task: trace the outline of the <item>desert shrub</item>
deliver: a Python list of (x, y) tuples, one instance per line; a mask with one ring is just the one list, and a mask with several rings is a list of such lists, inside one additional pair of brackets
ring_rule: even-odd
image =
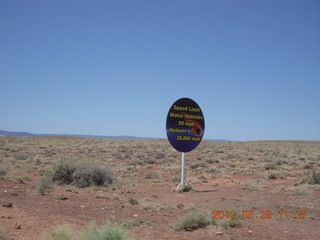
[(73, 179), (73, 174), (76, 169), (75, 167), (72, 163), (68, 162), (60, 162), (54, 166), (54, 169), (52, 175), (52, 181), (60, 185), (68, 184), (72, 183)]
[(217, 150), (214, 152), (219, 154), (220, 153), (224, 153), (224, 151), (222, 150)]
[(311, 177), (308, 183), (311, 184), (320, 184), (320, 173), (317, 173), (315, 169), (313, 169), (311, 176)]
[(181, 203), (179, 204), (178, 204), (175, 206), (179, 209), (183, 209), (184, 205)]
[(159, 152), (155, 155), (156, 159), (160, 159), (165, 157), (165, 154), (163, 153), (159, 153)]
[(210, 164), (216, 163), (219, 163), (219, 160), (209, 159), (205, 161)]
[(132, 205), (138, 205), (139, 203), (137, 199), (131, 198), (130, 198), (128, 202)]
[(226, 229), (230, 228), (229, 227), (233, 228), (240, 227), (242, 223), (241, 222), (240, 218), (236, 218), (232, 219), (231, 218), (229, 219), (221, 225)]
[(278, 166), (287, 164), (289, 163), (285, 160), (277, 160), (276, 162), (276, 166), (277, 164)]
[(143, 166), (144, 165), (143, 161), (135, 161), (129, 164), (135, 166), (139, 165)]
[(8, 240), (10, 239), (6, 238), (4, 231), (0, 225), (0, 240)]
[(0, 176), (2, 176), (6, 175), (7, 172), (5, 170), (1, 169), (0, 170)]
[(52, 186), (53, 185), (52, 176), (50, 175), (45, 175), (41, 177), (38, 187), (38, 192), (42, 195), (44, 195), (51, 192)]
[(151, 160), (146, 160), (145, 163), (150, 164), (155, 164), (156, 162), (157, 161), (153, 160), (149, 159)]
[(60, 226), (58, 227), (52, 231), (45, 234), (41, 237), (39, 238), (42, 240), (74, 240), (78, 239), (75, 236), (75, 232), (71, 229), (67, 227)]
[(107, 223), (99, 228), (94, 224), (91, 225), (87, 230), (84, 237), (84, 240), (121, 240), (128, 239), (128, 235), (126, 230), (122, 227), (118, 226), (114, 226), (109, 222), (107, 222)]
[(174, 183), (180, 182), (181, 179), (179, 177), (175, 176), (172, 180), (173, 184)]
[(260, 191), (267, 185), (267, 181), (266, 181), (265, 177), (257, 177), (252, 179), (251, 179), (244, 182), (244, 189), (247, 189), (249, 191)]
[(206, 172), (209, 173), (213, 174), (217, 174), (222, 173), (220, 172), (222, 171), (217, 168), (209, 168), (211, 169), (207, 169)]
[(231, 228), (229, 227), (233, 228), (240, 227), (242, 223), (242, 219), (243, 219), (241, 215), (242, 211), (243, 210), (238, 209), (230, 210), (232, 209), (227, 209), (228, 212), (234, 211), (237, 214), (231, 218), (226, 219), (226, 221), (223, 221), (221, 225), (226, 229)]
[(227, 167), (223, 164), (219, 164), (215, 167), (218, 168), (224, 168)]
[(272, 159), (271, 159), (267, 157), (266, 158), (265, 157), (263, 161), (266, 162), (272, 162)]
[(267, 170), (275, 170), (276, 169), (276, 165), (272, 163), (268, 163), (263, 167)]
[(278, 173), (273, 172), (272, 174), (271, 172), (268, 176), (268, 179), (285, 179), (285, 175), (282, 173)]
[(304, 169), (311, 169), (312, 167), (313, 166), (309, 164), (305, 164), (304, 167)]
[(201, 167), (205, 168), (208, 166), (204, 163), (199, 163), (191, 165), (190, 164), (190, 168), (193, 169)]
[(93, 185), (98, 186), (108, 186), (112, 184), (115, 180), (114, 172), (111, 169), (104, 166), (95, 164), (93, 163), (85, 162), (76, 167), (75, 171), (73, 173), (73, 180), (72, 184), (80, 188), (89, 187)]
[(149, 173), (147, 174), (146, 174), (145, 178), (148, 179), (157, 179), (160, 177), (155, 173)]
[(229, 154), (227, 157), (227, 159), (233, 159), (237, 158), (237, 156), (233, 154)]
[(140, 226), (144, 221), (140, 219), (139, 221), (139, 219), (130, 221), (126, 221), (125, 219), (120, 219), (120, 222), (121, 226), (128, 227), (126, 228), (136, 227)]
[(202, 213), (194, 211), (192, 214), (184, 216), (177, 221), (174, 226), (174, 229), (178, 231), (184, 230), (185, 231), (192, 231), (197, 229), (202, 228), (210, 224), (210, 222)]

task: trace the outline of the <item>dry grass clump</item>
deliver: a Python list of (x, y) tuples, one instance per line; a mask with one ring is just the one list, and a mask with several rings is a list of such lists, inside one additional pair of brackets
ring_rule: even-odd
[(197, 229), (202, 228), (210, 224), (210, 222), (202, 213), (195, 211), (192, 214), (184, 216), (177, 221), (174, 226), (174, 229), (178, 231), (184, 230), (185, 231), (192, 231)]
[(73, 173), (73, 180), (72, 184), (80, 188), (89, 187), (93, 185), (96, 186), (108, 186), (112, 184), (115, 180), (115, 176), (113, 170), (107, 167), (100, 165), (88, 162), (85, 162), (76, 167), (75, 171)]
[(268, 163), (264, 166), (265, 170), (273, 170), (277, 169), (276, 165), (273, 163)]
[(9, 240), (5, 235), (3, 228), (2, 228), (0, 224), (0, 240)]
[(100, 227), (100, 228), (95, 225), (97, 224), (92, 224), (87, 230), (84, 235), (84, 236), (83, 240), (105, 240), (103, 239), (110, 240), (122, 240), (129, 239), (127, 230), (120, 226), (116, 226), (109, 221), (107, 223)]
[(318, 174), (315, 169), (313, 169), (310, 179), (308, 183), (311, 184), (320, 184), (320, 175), (319, 171)]
[(71, 184), (73, 181), (73, 174), (76, 169), (75, 165), (69, 162), (61, 161), (54, 166), (54, 169), (52, 175), (52, 181), (58, 184), (59, 185)]
[(38, 185), (38, 192), (42, 195), (44, 195), (50, 193), (53, 185), (52, 176), (48, 175), (43, 175), (45, 176), (42, 176)]
[(249, 191), (261, 191), (267, 185), (267, 181), (265, 177), (257, 177), (246, 181), (244, 184), (244, 189), (247, 189)]
[[(99, 227), (94, 223), (88, 226), (86, 230), (80, 232), (73, 229), (67, 226), (59, 226), (50, 232), (44, 233), (40, 239), (43, 240), (125, 240), (134, 239), (129, 236), (129, 232), (123, 227), (119, 225), (116, 225), (110, 221), (107, 221), (105, 224)], [(0, 239), (1, 240), (8, 240), (6, 239)]]
[(52, 171), (44, 175), (40, 180), (38, 187), (38, 192), (43, 195), (50, 192), (53, 184), (64, 185), (72, 184), (77, 187), (82, 188), (93, 186), (102, 186), (107, 187), (115, 182), (116, 180), (113, 170), (103, 165), (92, 162), (84, 162), (77, 165), (71, 164), (73, 163), (62, 161), (64, 162), (59, 162), (54, 166)]
[(294, 185), (307, 184), (311, 185), (320, 184), (320, 173), (316, 171), (315, 167), (314, 170), (313, 168), (311, 174), (309, 173), (305, 173), (303, 178)]
[(280, 172), (270, 172), (272, 173), (268, 174), (268, 179), (285, 179), (286, 177), (284, 173)]

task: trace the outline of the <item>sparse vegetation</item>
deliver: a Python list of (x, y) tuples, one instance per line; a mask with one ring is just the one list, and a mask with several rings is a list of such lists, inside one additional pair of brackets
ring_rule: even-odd
[[(122, 226), (118, 226), (111, 222), (112, 221), (107, 221), (105, 224), (99, 227), (93, 222), (86, 230), (81, 232), (74, 230), (69, 227), (65, 226), (59, 226), (51, 232), (46, 233), (39, 239), (44, 240), (125, 240), (134, 239), (129, 236), (129, 232), (124, 228)], [(2, 239), (0, 234), (0, 240), (8, 240), (6, 239)]]
[(42, 195), (43, 195), (47, 194), (51, 192), (51, 189), (53, 185), (52, 178), (53, 177), (49, 175), (45, 175), (41, 177), (38, 187), (38, 192)]
[(2, 176), (6, 175), (6, 171), (4, 169), (0, 169), (0, 176)]
[(10, 240), (7, 238), (6, 237), (3, 229), (0, 224), (0, 240)]
[(149, 173), (144, 177), (147, 179), (157, 179), (160, 177), (155, 173)]
[(231, 218), (229, 219), (222, 224), (222, 226), (226, 229), (231, 228), (229, 227), (233, 228), (240, 227), (242, 224), (241, 220), (239, 219), (241, 218), (237, 218), (231, 219)]
[(54, 166), (54, 169), (52, 175), (52, 181), (58, 184), (58, 185), (71, 184), (73, 181), (73, 174), (76, 169), (76, 167), (70, 162), (61, 161)]
[(195, 211), (192, 214), (184, 216), (177, 221), (174, 226), (174, 229), (178, 231), (184, 230), (185, 231), (193, 231), (197, 229), (202, 228), (210, 224), (210, 222), (202, 213)]
[(275, 170), (276, 169), (276, 165), (273, 163), (268, 163), (263, 167), (267, 170)]
[(93, 224), (89, 227), (84, 235), (84, 240), (122, 240), (129, 239), (127, 230), (120, 226), (116, 226), (109, 221), (108, 222), (99, 228), (96, 224)]
[(313, 169), (312, 172), (309, 182), (309, 184), (320, 184), (320, 173), (317, 173), (316, 169)]
[(113, 172), (111, 169), (104, 166), (92, 163), (86, 162), (85, 162), (76, 167), (76, 168), (73, 174), (73, 180), (72, 184), (80, 188), (89, 187), (93, 185), (96, 186), (108, 186), (112, 184), (115, 180), (115, 177)]
[(44, 240), (77, 240), (81, 240), (74, 235), (76, 235), (75, 231), (74, 231), (70, 228), (66, 226), (57, 226), (52, 232), (46, 233), (39, 239)]
[(137, 199), (131, 198), (130, 198), (128, 202), (132, 205), (138, 205), (139, 203)]
[[(13, 209), (17, 210), (25, 201), (31, 212), (34, 205), (38, 207), (32, 214), (53, 212), (52, 217), (59, 222), (69, 222), (71, 227), (60, 227), (51, 232), (42, 240), (86, 240), (88, 230), (100, 232), (91, 239), (99, 239), (103, 234), (99, 231), (105, 226), (100, 224), (106, 216), (114, 216), (119, 222), (122, 229), (131, 228), (135, 230), (135, 235), (149, 239), (157, 239), (156, 234), (163, 230), (168, 239), (172, 233), (172, 240), (181, 234), (184, 239), (197, 239), (198, 235), (204, 238), (206, 233), (222, 232), (226, 239), (231, 239), (229, 234), (246, 231), (249, 220), (233, 219), (212, 219), (204, 214), (202, 218), (181, 221), (188, 216), (177, 218), (190, 210), (190, 216), (196, 208), (198, 212), (209, 214), (214, 209), (225, 210), (230, 207), (239, 207), (254, 210), (257, 215), (260, 210), (270, 209), (276, 213), (278, 207), (290, 211), (302, 208), (308, 210), (308, 221), (299, 221), (307, 227), (311, 217), (318, 219), (318, 215), (310, 215), (320, 206), (317, 197), (320, 187), (320, 147), (319, 142), (212, 142), (204, 141), (193, 151), (187, 154), (186, 163), (186, 180), (191, 188), (183, 189), (182, 195), (174, 191), (180, 182), (181, 156), (170, 145), (167, 141), (93, 139), (44, 137), (38, 138), (12, 138), (0, 137), (0, 181), (1, 199), (4, 204), (1, 222), (10, 227), (0, 235), (0, 240), (7, 240), (19, 233), (22, 238), (32, 233), (37, 240), (37, 232), (26, 222), (18, 221), (17, 211), (12, 211), (6, 203), (13, 203)], [(13, 216), (22, 227), (22, 231), (13, 229), (12, 222), (7, 216)], [(44, 229), (51, 229), (51, 218), (42, 218)], [(95, 228), (80, 229), (91, 220), (96, 220)], [(206, 226), (207, 222), (213, 225), (204, 230), (196, 231), (201, 226)], [(275, 227), (276, 216), (267, 223)], [(177, 233), (179, 221), (181, 230), (189, 233)], [(29, 204), (34, 199), (39, 200), (39, 204)], [(241, 223), (246, 226), (234, 231)], [(105, 175), (111, 176), (112, 181), (106, 180)], [(42, 196), (35, 196), (37, 190)], [(81, 187), (93, 186), (85, 190)], [(256, 222), (260, 221), (250, 221), (253, 226)], [(120, 225), (110, 224), (113, 228)], [(205, 224), (200, 224), (204, 217)], [(71, 219), (65, 216), (71, 214)], [(300, 236), (306, 236), (302, 231)]]

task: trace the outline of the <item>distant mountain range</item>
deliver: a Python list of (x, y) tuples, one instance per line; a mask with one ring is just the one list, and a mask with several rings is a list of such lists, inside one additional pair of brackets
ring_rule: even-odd
[[(107, 136), (93, 135), (89, 135), (69, 134), (35, 134), (27, 132), (16, 132), (0, 130), (0, 137), (3, 136), (22, 137), (29, 137), (48, 136), (55, 136), (74, 137), (93, 138), (113, 139), (141, 139), (152, 140), (161, 139), (163, 140), (167, 138), (158, 138), (146, 137), (126, 136)], [(219, 139), (202, 139), (205, 141), (227, 141), (229, 140)]]

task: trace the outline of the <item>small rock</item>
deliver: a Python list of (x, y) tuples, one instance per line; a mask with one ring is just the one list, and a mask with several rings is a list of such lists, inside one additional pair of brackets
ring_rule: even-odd
[(14, 206), (13, 205), (12, 203), (6, 203), (8, 204), (3, 204), (2, 207), (10, 208)]
[(254, 231), (250, 230), (249, 229), (248, 233), (252, 233)]
[(214, 234), (219, 235), (223, 235), (223, 232), (217, 232)]
[(137, 215), (133, 215), (133, 217), (137, 218), (139, 216)]
[(16, 224), (15, 227), (15, 229), (21, 229), (22, 227), (20, 224)]

